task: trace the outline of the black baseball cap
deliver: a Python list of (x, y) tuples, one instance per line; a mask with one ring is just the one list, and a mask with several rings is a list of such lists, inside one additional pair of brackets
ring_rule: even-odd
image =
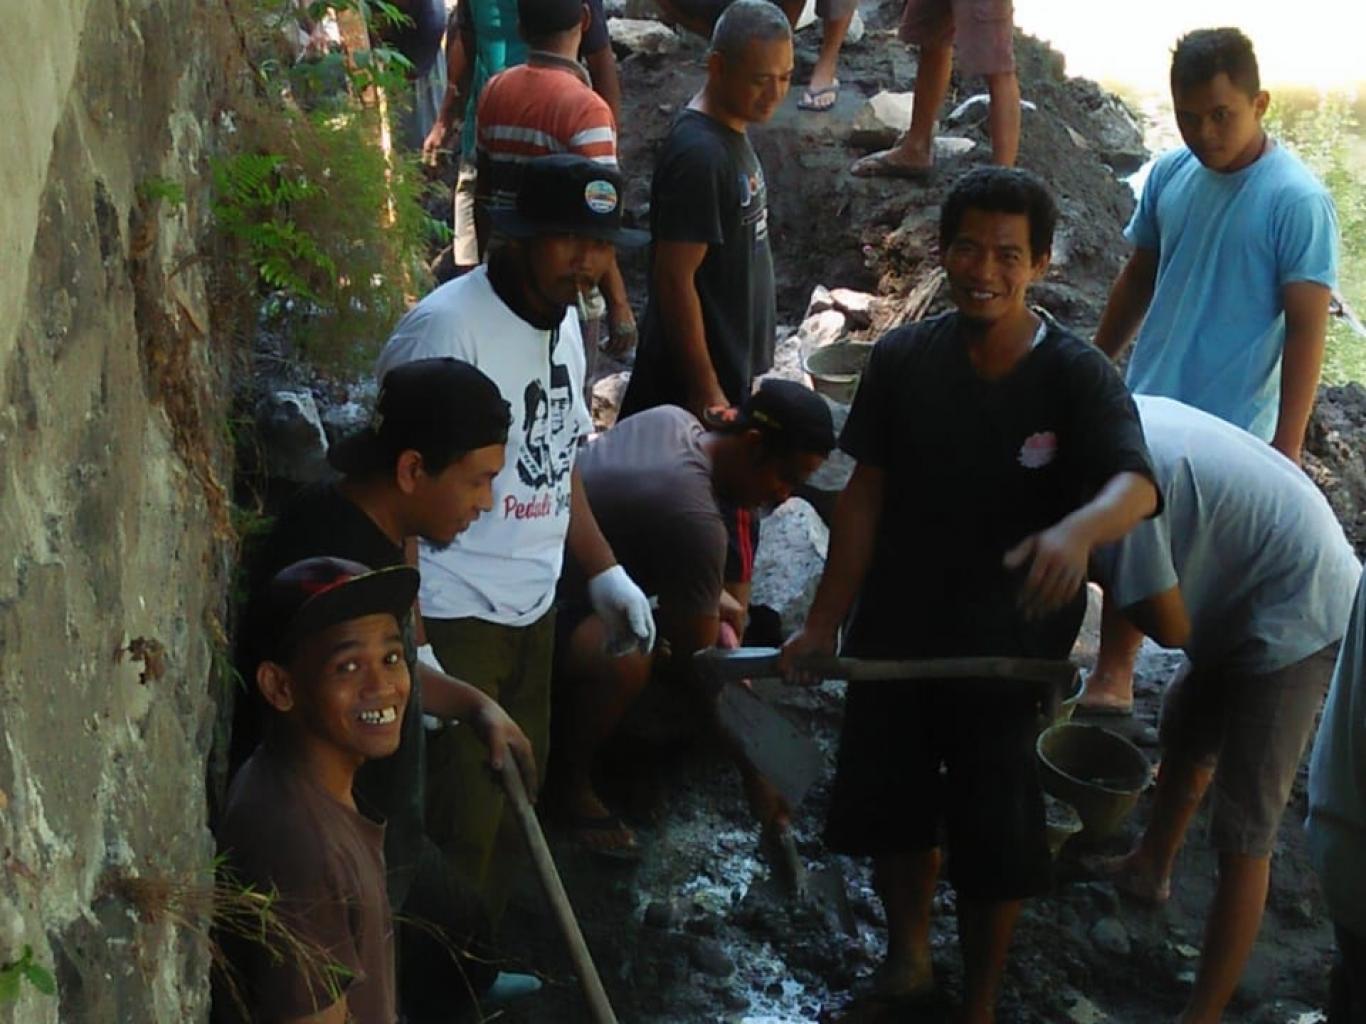
[(584, 6), (583, 0), (518, 0), (517, 7), (520, 31), (524, 38), (538, 39), (575, 28), (581, 23)]
[(278, 662), (286, 661), (302, 640), (334, 625), (374, 614), (391, 614), (401, 624), (412, 606), (419, 587), (419, 572), (411, 566), (401, 565), (374, 570), (360, 563), (335, 557), (314, 557), (293, 563), (276, 574), (264, 587), (260, 597), (258, 625), (262, 656)]
[(494, 382), (474, 365), (453, 358), (445, 357), (408, 362), (386, 372), (369, 425), (329, 447), (328, 462), (343, 474), (360, 475), (390, 468), (401, 451), (410, 449), (453, 456), (495, 444), (505, 444), (511, 422), (510, 408)]
[(833, 420), (828, 403), (812, 390), (796, 382), (775, 378), (766, 378), (738, 409), (728, 410), (709, 424), (724, 431), (734, 433), (756, 428), (778, 445), (789, 450), (809, 452), (825, 456), (836, 446)]
[(580, 155), (563, 153), (538, 157), (525, 163), (514, 209), (492, 209), (491, 215), (495, 229), (507, 238), (522, 239), (550, 235), (567, 235), (600, 239), (622, 247), (642, 246), (649, 241), (649, 232), (622, 227), (623, 179), (617, 168)]

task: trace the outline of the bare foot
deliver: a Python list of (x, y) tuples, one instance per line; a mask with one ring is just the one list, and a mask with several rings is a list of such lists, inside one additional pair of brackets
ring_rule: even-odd
[(584, 848), (611, 856), (633, 859), (639, 856), (640, 851), (635, 833), (605, 806), (592, 789), (579, 790), (563, 801), (562, 808), (563, 818), (578, 844)]
[(1137, 850), (1126, 855), (1109, 857), (1093, 857), (1086, 860), (1086, 867), (1098, 875), (1111, 881), (1120, 892), (1140, 902), (1153, 907), (1161, 907), (1171, 898), (1171, 877), (1162, 878), (1147, 864)]

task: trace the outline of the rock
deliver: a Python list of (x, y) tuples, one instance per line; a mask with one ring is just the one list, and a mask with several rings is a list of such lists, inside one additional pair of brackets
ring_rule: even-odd
[(1107, 916), (1097, 921), (1090, 931), (1091, 942), (1098, 949), (1113, 956), (1126, 957), (1131, 953), (1131, 945), (1128, 933), (1122, 922), (1117, 917)]
[(1142, 130), (1129, 112), (1117, 98), (1107, 92), (1088, 113), (1090, 121), (1087, 130), (1101, 159), (1119, 175), (1126, 175), (1138, 170), (1149, 159)]
[(334, 475), (325, 458), (328, 442), (313, 395), (307, 391), (280, 390), (267, 393), (258, 403), (256, 409), (257, 430), (266, 456), (267, 470), (271, 477), (298, 483), (309, 483), (326, 479)]
[[(637, 17), (641, 17), (641, 15), (628, 12), (628, 5), (627, 0), (604, 0), (603, 7), (604, 16), (608, 18)], [(652, 2), (649, 6), (653, 6)]]
[(649, 903), (645, 910), (642, 921), (646, 927), (662, 930), (669, 930), (673, 925), (677, 915), (676, 907), (672, 901), (656, 900)]
[(1134, 742), (1140, 747), (1157, 748), (1160, 744), (1160, 739), (1158, 730), (1154, 727), (1150, 726), (1144, 726), (1132, 737)]
[(329, 445), (351, 435), (368, 426), (371, 414), (367, 407), (355, 401), (348, 401), (343, 403), (326, 406), (321, 413), (321, 420)]
[(729, 978), (735, 971), (735, 964), (717, 941), (707, 938), (701, 938), (691, 945), (689, 951), (689, 959), (696, 969), (710, 976), (720, 978)]
[(834, 307), (844, 314), (850, 326), (863, 329), (871, 326), (873, 306), (876, 298), (870, 294), (845, 288), (837, 288), (829, 293)]
[(809, 318), (816, 314), (835, 308), (835, 302), (831, 291), (823, 285), (818, 284), (813, 289), (803, 318)]
[(847, 322), (845, 314), (836, 309), (828, 309), (805, 319), (798, 330), (802, 353), (806, 353), (839, 340), (845, 332)]
[(1085, 137), (1070, 125), (1064, 123), (1063, 125), (1070, 139), (1077, 148), (1084, 150), (1088, 150), (1092, 147)]
[(802, 365), (802, 338), (797, 332), (784, 333), (779, 330), (778, 335), (780, 339), (775, 346), (774, 365), (763, 377), (770, 377), (797, 382), (809, 387), (809, 381)]
[(1104, 916), (1113, 918), (1120, 911), (1120, 900), (1117, 888), (1110, 882), (1093, 882), (1083, 885), (1085, 890), (1097, 912)]
[(851, 125), (848, 138), (850, 145), (871, 150), (890, 147), (909, 124), (914, 97), (914, 92), (893, 93), (883, 89), (868, 100), (855, 116)]
[(615, 422), (630, 376), (629, 370), (604, 376), (592, 385), (591, 415), (598, 430), (608, 430)]
[(722, 1002), (726, 1009), (736, 1011), (742, 1011), (748, 1009), (750, 1005), (750, 1001), (748, 997), (741, 992), (731, 988), (727, 988), (722, 994)]
[(1084, 996), (1077, 995), (1067, 1011), (1068, 1019), (1076, 1024), (1102, 1024), (1110, 1018), (1092, 1002)]
[(605, 13), (608, 18), (617, 17), (640, 20), (659, 20), (660, 9), (654, 0), (623, 0), (617, 0), (621, 7), (621, 14), (616, 14), (609, 8), (605, 6)]
[(829, 530), (809, 504), (799, 499), (789, 499), (762, 521), (760, 541), (754, 568), (751, 601), (774, 609), (781, 617), (784, 635), (792, 633), (804, 621), (824, 566), (829, 540)]
[(866, 27), (860, 11), (855, 10), (846, 32), (844, 44), (848, 46), (856, 46), (860, 44), (866, 35)]
[(692, 934), (710, 937), (715, 937), (718, 932), (718, 922), (716, 917), (708, 914), (702, 914), (691, 917), (685, 924), (685, 930)]
[(651, 56), (658, 56), (676, 53), (680, 48), (681, 42), (677, 33), (659, 21), (636, 18), (609, 18), (607, 24), (609, 35), (614, 48), (624, 54), (636, 53)]
[[(990, 97), (985, 93), (979, 93), (971, 96), (957, 105), (945, 118), (945, 123), (960, 128), (972, 127), (985, 123), (989, 115)], [(1033, 112), (1037, 110), (1036, 104), (1028, 100), (1020, 99), (1021, 112)]]

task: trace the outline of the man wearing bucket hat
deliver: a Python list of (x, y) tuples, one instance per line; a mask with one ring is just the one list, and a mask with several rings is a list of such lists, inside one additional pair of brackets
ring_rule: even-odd
[[(248, 559), (250, 604), (244, 622), (243, 676), (254, 678), (258, 662), (267, 658), (274, 613), (265, 597), (273, 574), (301, 559), (327, 554), (379, 568), (404, 563), (404, 543), (419, 537), (445, 545), (490, 508), (492, 479), (502, 467), (510, 415), (508, 406), (489, 377), (467, 363), (448, 358), (418, 361), (400, 366), (385, 377), (369, 424), (331, 446), (327, 458), (343, 479), (302, 489), (280, 512), (258, 550)], [(426, 758), (422, 713), (463, 723), (478, 737), (495, 772), (507, 756), (515, 758), (530, 789), (538, 777), (529, 740), (501, 707), (480, 690), (419, 662), (405, 615), (405, 654), (411, 679), (411, 695), (400, 725), (401, 744), (394, 754), (359, 768), (354, 791), (386, 820), (385, 849), (389, 902), (398, 915), (399, 991), (402, 1010), (412, 1022), (443, 1019), (494, 983), (494, 973), (481, 949), (489, 937), (488, 916), (474, 888), (447, 869), (440, 851), (426, 833), (424, 797)], [(253, 750), (269, 708), (258, 694), (240, 701), (233, 733), (234, 766)], [(451, 960), (451, 948), (476, 954)]]
[(233, 780), (218, 837), (232, 885), (274, 893), (274, 924), (223, 932), (221, 940), (234, 976), (216, 976), (218, 1020), (352, 1020), (388, 1024), (397, 1021), (392, 920), (385, 887), (384, 823), (352, 795), (356, 771), (368, 761), (392, 756), (398, 748), (410, 687), (401, 626), (418, 589), (417, 571), (405, 565), (376, 570), (339, 558), (314, 558), (292, 564), (274, 576), (261, 593), (267, 628), (260, 638), (265, 655), (252, 680), (271, 710), (264, 739)]
[[(550, 671), (554, 632), (554, 595), (566, 550), (587, 578), (591, 604), (606, 626), (607, 645), (615, 652), (651, 649), (655, 631), (647, 599), (618, 563), (595, 521), (574, 467), (574, 456), (592, 426), (583, 397), (584, 355), (575, 305), (578, 296), (602, 275), (615, 245), (643, 245), (648, 236), (622, 227), (622, 179), (616, 170), (578, 155), (560, 154), (532, 159), (525, 166), (515, 208), (495, 212), (494, 227), (509, 241), (492, 253), (487, 264), (434, 290), (400, 321), (378, 360), (380, 375), (412, 360), (452, 355), (478, 366), (514, 404), (505, 464), (493, 481), (492, 510), (444, 549), (424, 542), (420, 547), (421, 605), (428, 640), (443, 668), (496, 698), (530, 737), (541, 765), (548, 743)], [(520, 841), (498, 786), (478, 773), (483, 754), (458, 729), (429, 736), (428, 826), (452, 864), (484, 892), (497, 916)]]
[(1136, 848), (1126, 857), (1096, 863), (1126, 892), (1154, 905), (1168, 900), (1176, 858), (1188, 826), (1206, 791), (1214, 792), (1209, 839), (1218, 855), (1218, 883), (1207, 923), (1199, 970), (1181, 1021), (1196, 1024), (1216, 1023), (1232, 996), (1260, 927), (1277, 829), (1332, 674), (1338, 644), (1344, 634), (1360, 566), (1331, 508), (1316, 487), (1291, 461), (1259, 439), (1217, 417), (1170, 399), (1138, 394), (1136, 401), (1167, 510), (1165, 517), (1144, 521), (1123, 539), (1094, 553), (1091, 571), (1128, 622), (1162, 644), (1185, 649), (1189, 660), (1166, 689), (1160, 726), (1162, 757), (1151, 817)]

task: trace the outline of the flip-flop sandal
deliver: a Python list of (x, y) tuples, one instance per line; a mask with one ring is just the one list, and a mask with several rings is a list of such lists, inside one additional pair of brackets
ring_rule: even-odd
[[(841, 84), (837, 78), (828, 86), (817, 89), (807, 88), (797, 104), (799, 110), (815, 112), (826, 112), (833, 108), (838, 100)], [(831, 97), (828, 103), (822, 103), (818, 101), (827, 96)]]
[(853, 176), (867, 178), (882, 177), (900, 179), (922, 184), (927, 184), (933, 180), (935, 172), (934, 166), (923, 167), (906, 165), (890, 160), (891, 150), (883, 150), (862, 157), (850, 166), (850, 172)]
[[(601, 817), (578, 817), (567, 819), (563, 824), (576, 837), (578, 847), (587, 852), (620, 862), (635, 863), (641, 859), (642, 853), (634, 832), (616, 815), (609, 814)], [(606, 846), (586, 840), (588, 836), (603, 836), (615, 832), (623, 840), (620, 845)]]
[(1156, 909), (1165, 906), (1171, 898), (1171, 888), (1169, 884), (1154, 895), (1147, 890), (1138, 887), (1129, 874), (1122, 870), (1118, 865), (1124, 860), (1123, 856), (1092, 855), (1081, 858), (1081, 867), (1099, 880), (1106, 881), (1113, 885), (1120, 894), (1148, 908)]

